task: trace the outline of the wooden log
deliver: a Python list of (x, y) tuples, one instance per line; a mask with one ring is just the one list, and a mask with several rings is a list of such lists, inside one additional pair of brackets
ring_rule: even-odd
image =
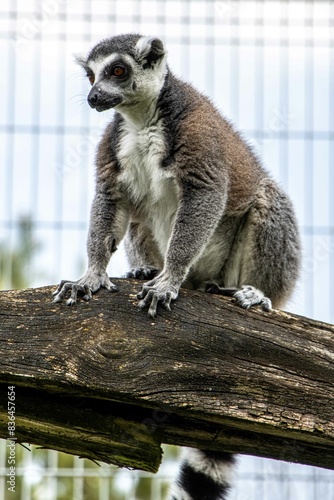
[(105, 462), (152, 471), (157, 471), (161, 458), (161, 442), (275, 458), (334, 469), (334, 326), (279, 311), (267, 313), (257, 309), (246, 311), (240, 308), (229, 298), (183, 290), (171, 313), (160, 309), (158, 318), (153, 320), (137, 308), (136, 294), (141, 284), (133, 280), (114, 280), (121, 292), (112, 294), (102, 289), (90, 303), (82, 302), (73, 307), (51, 303), (51, 287), (0, 293), (0, 437), (8, 439), (7, 412), (7, 386), (16, 385), (16, 442), (28, 442)]

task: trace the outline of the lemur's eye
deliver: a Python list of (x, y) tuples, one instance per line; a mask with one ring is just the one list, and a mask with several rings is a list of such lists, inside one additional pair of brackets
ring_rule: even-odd
[(119, 77), (123, 77), (126, 73), (126, 71), (125, 67), (117, 65), (118, 66), (113, 67), (111, 72), (113, 76)]
[(91, 73), (89, 74), (87, 74), (87, 76), (91, 85), (93, 85), (95, 81), (95, 76)]

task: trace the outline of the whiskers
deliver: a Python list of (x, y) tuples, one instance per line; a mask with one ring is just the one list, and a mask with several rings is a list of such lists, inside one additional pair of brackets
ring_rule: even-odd
[(87, 101), (87, 93), (84, 91), (83, 91), (78, 94), (75, 95), (70, 98), (70, 102), (75, 104), (77, 108), (83, 109), (84, 108), (89, 108)]

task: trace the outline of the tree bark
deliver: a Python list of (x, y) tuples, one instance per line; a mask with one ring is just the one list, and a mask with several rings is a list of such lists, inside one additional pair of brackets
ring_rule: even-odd
[[(161, 443), (190, 446), (280, 459), (334, 469), (334, 326), (279, 311), (265, 313), (256, 309), (245, 311), (225, 297), (182, 290), (170, 313), (162, 309), (154, 321), (137, 308), (136, 294), (141, 283), (131, 280), (114, 280), (121, 292), (112, 294), (102, 289), (90, 303), (81, 302), (74, 307), (51, 303), (51, 287), (0, 293), (0, 437), (39, 445), (118, 465), (156, 471), (161, 461)], [(13, 437), (8, 434), (8, 386), (15, 386), (16, 429)]]

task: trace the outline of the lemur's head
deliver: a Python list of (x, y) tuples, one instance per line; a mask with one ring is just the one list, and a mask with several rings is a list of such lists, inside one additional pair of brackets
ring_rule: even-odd
[(163, 43), (159, 39), (152, 37), (146, 37), (134, 34), (120, 35), (102, 41), (95, 46), (86, 57), (76, 57), (77, 62), (83, 67), (92, 86), (87, 99), (90, 106), (98, 111), (103, 111), (115, 107), (119, 110), (138, 104), (144, 101), (150, 101), (158, 96), (162, 87), (166, 73), (166, 59)]

